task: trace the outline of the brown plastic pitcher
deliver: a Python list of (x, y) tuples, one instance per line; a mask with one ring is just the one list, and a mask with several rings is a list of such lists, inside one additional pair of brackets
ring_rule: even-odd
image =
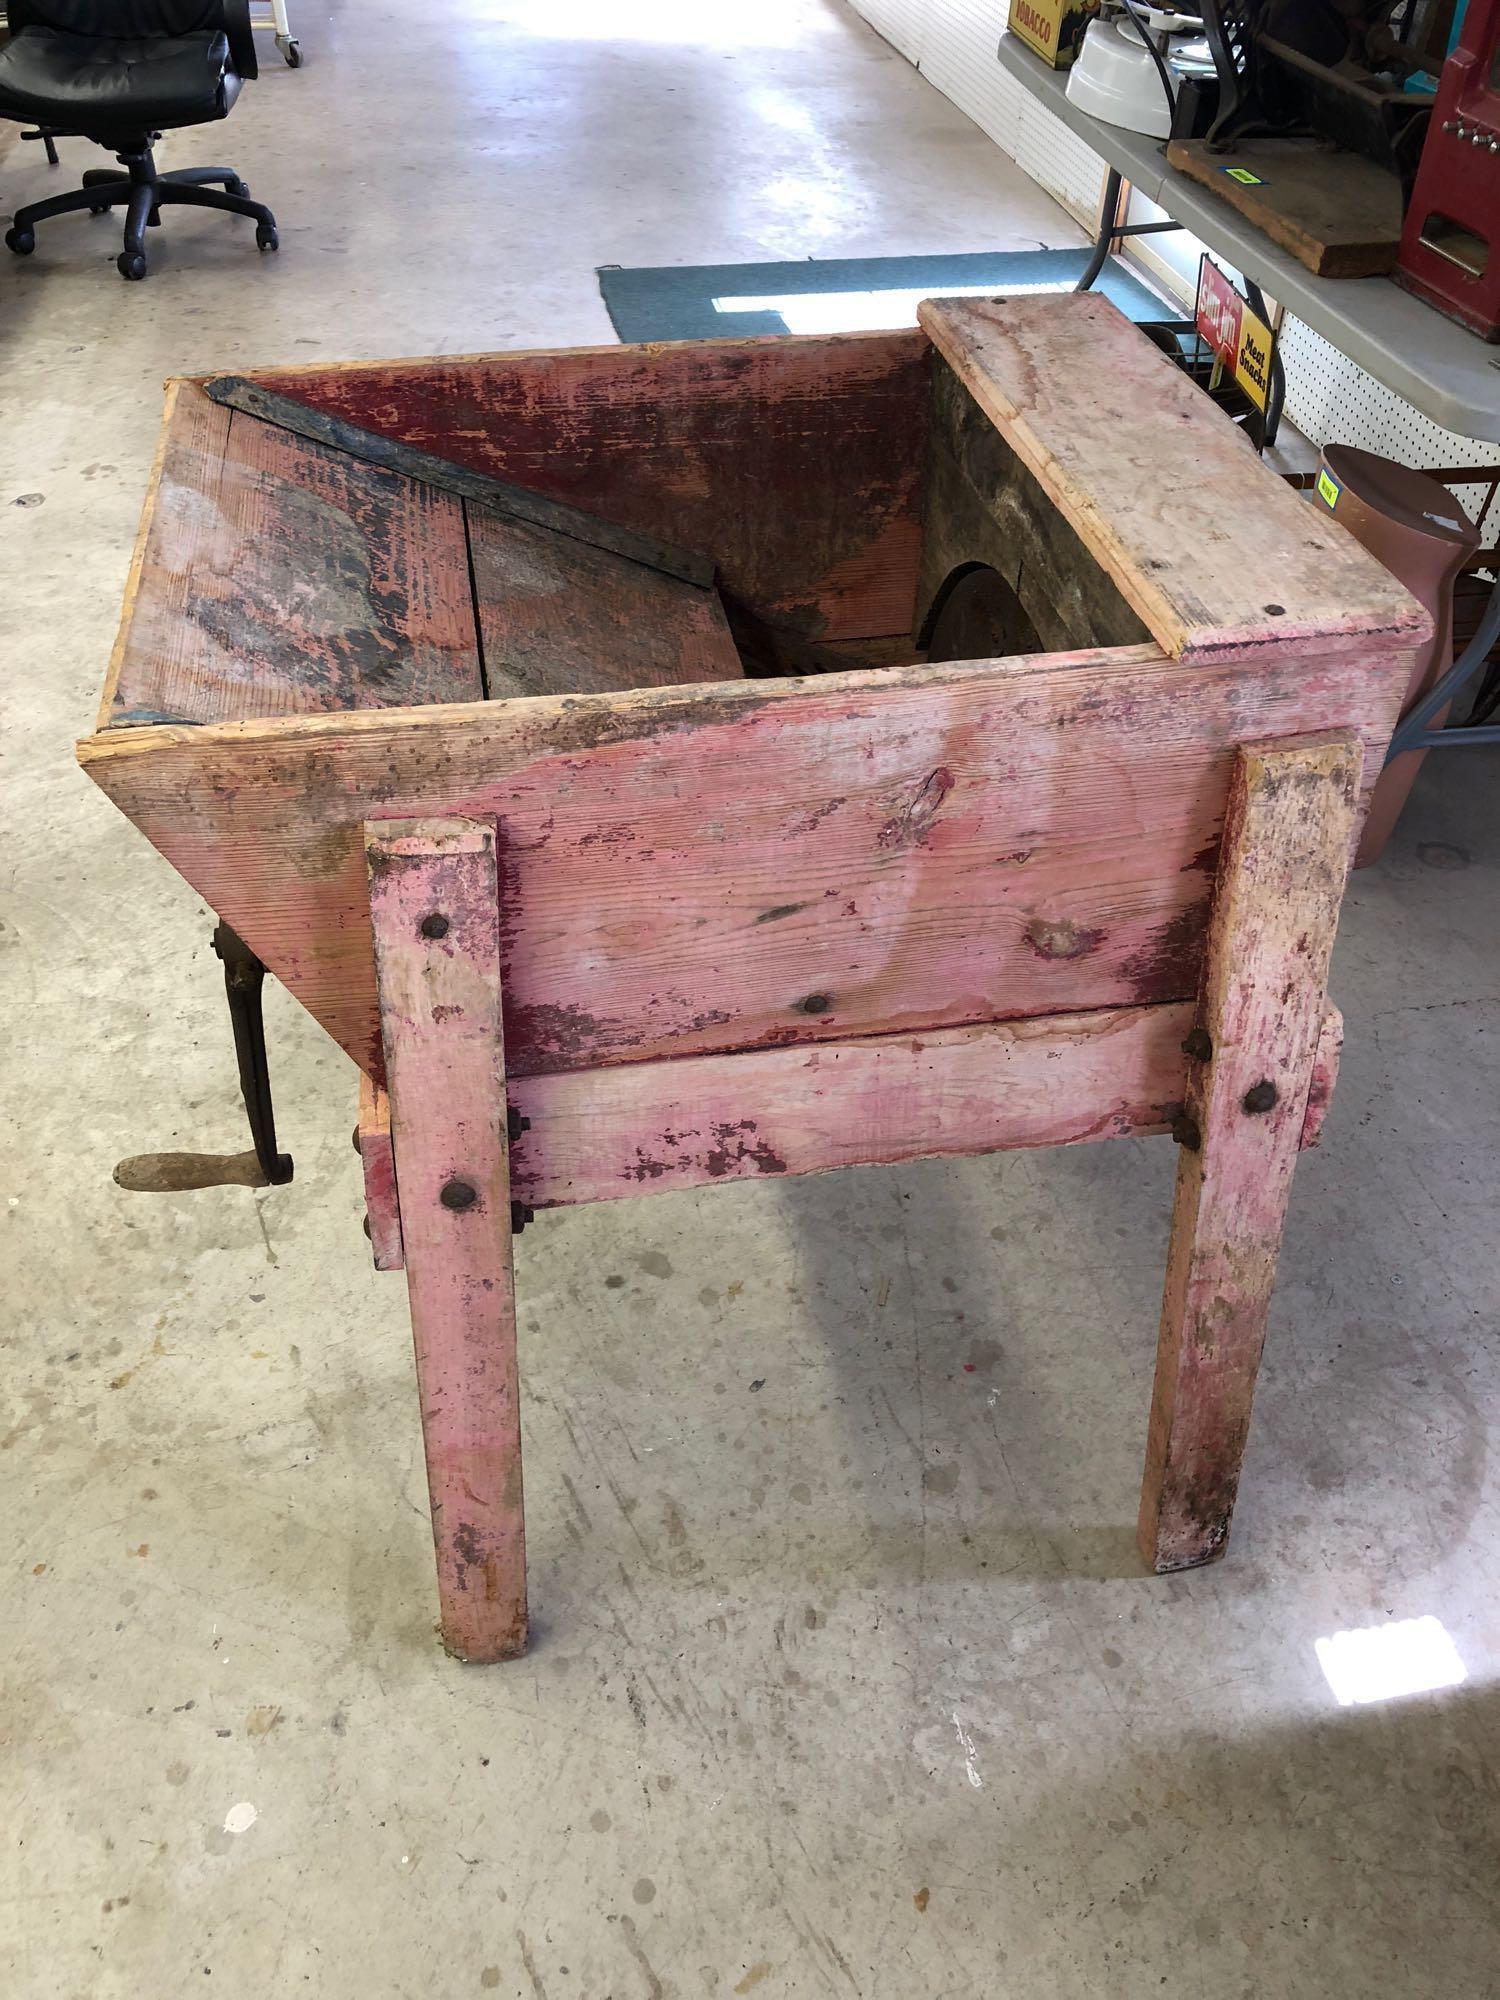
[[(1403, 712), (1409, 709), (1452, 663), (1453, 593), (1457, 575), (1479, 546), (1479, 534), (1447, 487), (1429, 475), (1359, 448), (1335, 444), (1325, 447), (1315, 490), (1316, 498), (1405, 585), (1432, 615), (1435, 635), (1415, 660)], [(1354, 863), (1362, 867), (1378, 859), (1404, 805), (1426, 751), (1413, 749), (1392, 759), (1378, 779)], [(1446, 705), (1427, 726), (1440, 728), (1448, 712)]]

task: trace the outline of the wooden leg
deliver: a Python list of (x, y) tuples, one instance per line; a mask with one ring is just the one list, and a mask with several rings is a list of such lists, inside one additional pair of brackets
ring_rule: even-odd
[(1295, 1158), (1301, 1141), (1324, 1020), (1328, 967), (1353, 840), (1361, 765), (1359, 742), (1342, 735), (1241, 749), (1230, 790), (1205, 967), (1178, 1175), (1138, 1535), (1144, 1557), (1158, 1572), (1190, 1567), (1221, 1556), (1227, 1542)]
[(497, 884), (493, 825), (457, 819), (368, 822), (366, 842), (382, 1035), (435, 1542), (444, 1644), (459, 1659), (488, 1662), (521, 1654), (528, 1638), (505, 1077), (501, 1023)]

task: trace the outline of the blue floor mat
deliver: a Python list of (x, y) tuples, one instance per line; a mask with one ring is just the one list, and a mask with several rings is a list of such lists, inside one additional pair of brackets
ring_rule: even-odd
[[(707, 266), (601, 267), (597, 273), (604, 302), (621, 341), (636, 342), (914, 325), (913, 297), (941, 296), (970, 288), (982, 296), (1035, 289), (1070, 291), (1088, 261), (1088, 249), (1030, 251)], [(1175, 312), (1112, 258), (1094, 286), (1133, 320), (1172, 318)]]

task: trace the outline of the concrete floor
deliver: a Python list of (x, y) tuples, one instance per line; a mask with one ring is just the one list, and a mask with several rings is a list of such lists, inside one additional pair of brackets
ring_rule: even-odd
[[(0, 1990), (17, 2000), (168, 2000), (187, 1993), (553, 2000), (856, 1994), (869, 2000), (1473, 1996), (1499, 1993), (1500, 1498), (1487, 1440), (1497, 1392), (1494, 1162), (1500, 1139), (1500, 854), (1491, 753), (1433, 759), (1388, 858), (1353, 888), (1335, 970), (1349, 1050), (1324, 1149), (1302, 1163), (1233, 1549), (1224, 1565), (1164, 1582), (1142, 1575), (1131, 1548), (1173, 1152), (1161, 1142), (756, 1186), (546, 1216), (519, 1243), (534, 1650), (516, 1666), (463, 1670), (439, 1651), (403, 1283), (370, 1272), (360, 1226), (350, 1065), (278, 991), (269, 1009), (292, 1187), (149, 1198), (112, 1186), (113, 1162), (135, 1151), (244, 1143), (206, 910), (74, 769), (108, 655), (168, 372), (287, 360), (608, 339), (593, 266), (1076, 242), (1068, 220), (851, 14), (813, 0), (297, 5), (306, 69), (268, 68), (223, 133), (171, 141), (171, 162), (226, 153), (280, 213), (283, 252), (261, 260), (241, 226), (173, 214), (141, 288), (117, 280), (110, 223), (55, 223), (28, 264), (0, 263), (0, 559), (4, 1296)], [(1341, 1709), (1318, 1663), (1320, 1636), (1440, 1620), (1468, 1671), (1461, 1689)], [(0, 170), (7, 207), (59, 182), (27, 146)]]

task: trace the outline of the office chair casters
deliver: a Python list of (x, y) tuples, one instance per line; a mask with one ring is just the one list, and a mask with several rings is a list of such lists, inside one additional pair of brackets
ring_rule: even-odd
[(79, 188), (18, 210), (4, 241), (16, 255), (30, 255), (35, 246), (35, 224), (56, 215), (84, 210), (96, 216), (122, 204), (126, 207), (123, 249), (115, 262), (123, 278), (139, 281), (148, 274), (143, 231), (159, 223), (161, 208), (171, 205), (203, 207), (241, 215), (256, 221), (256, 244), (261, 251), (275, 251), (280, 245), (274, 215), (266, 206), (251, 199), (249, 187), (233, 169), (218, 167), (157, 171), (151, 142), (116, 153), (122, 169), (90, 169)]

